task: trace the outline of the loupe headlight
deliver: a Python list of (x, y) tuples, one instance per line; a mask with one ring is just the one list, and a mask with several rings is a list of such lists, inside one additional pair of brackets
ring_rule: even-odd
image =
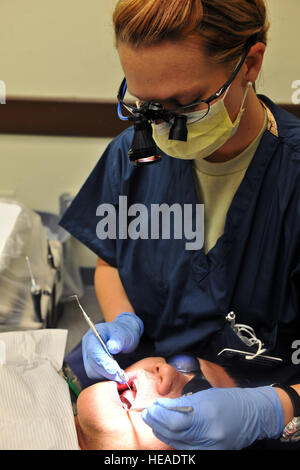
[[(151, 102), (142, 104), (139, 108), (126, 104), (123, 101), (127, 88), (126, 79), (124, 79), (119, 89), (118, 98), (119, 103), (118, 108), (119, 119), (133, 121), (134, 131), (133, 140), (128, 155), (131, 163), (137, 165), (149, 164), (158, 162), (162, 159), (152, 135), (152, 129), (151, 122), (164, 121), (169, 122), (174, 118), (174, 122), (170, 130), (169, 138), (173, 140), (178, 140), (187, 141), (187, 118), (183, 115), (177, 115), (164, 109), (160, 103)], [(121, 106), (123, 104), (129, 110), (130, 114), (128, 117), (124, 117), (121, 112)]]
[(134, 124), (134, 134), (130, 150), (129, 150), (128, 154), (130, 162), (137, 166), (139, 165), (155, 163), (161, 160), (156, 144), (152, 136), (152, 128), (150, 123), (143, 113), (139, 112), (135, 112), (132, 119)]

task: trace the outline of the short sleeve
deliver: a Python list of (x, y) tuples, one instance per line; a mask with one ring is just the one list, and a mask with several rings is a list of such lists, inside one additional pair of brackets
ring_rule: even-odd
[(90, 249), (98, 256), (111, 265), (117, 268), (116, 247), (116, 239), (110, 236), (105, 238), (97, 236), (97, 226), (100, 220), (97, 211), (100, 205), (109, 205), (117, 211), (120, 181), (120, 165), (122, 158), (121, 154), (126, 152), (125, 146), (120, 144), (120, 138), (111, 142), (101, 157), (93, 170), (65, 213), (59, 223), (64, 229)]

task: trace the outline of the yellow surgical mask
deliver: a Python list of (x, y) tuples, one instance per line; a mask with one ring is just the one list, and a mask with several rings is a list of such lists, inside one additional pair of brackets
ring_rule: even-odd
[(250, 87), (253, 83), (249, 82), (245, 91), (239, 113), (235, 121), (232, 123), (224, 102), (225, 98), (230, 87), (227, 90), (224, 97), (211, 106), (208, 114), (203, 117), (206, 111), (198, 111), (186, 114), (187, 120), (188, 138), (186, 142), (174, 140), (169, 140), (169, 134), (172, 123), (152, 124), (153, 133), (153, 137), (158, 147), (168, 155), (176, 158), (185, 159), (203, 159), (209, 156), (224, 145), (237, 131), (243, 114), (245, 110), (243, 107)]

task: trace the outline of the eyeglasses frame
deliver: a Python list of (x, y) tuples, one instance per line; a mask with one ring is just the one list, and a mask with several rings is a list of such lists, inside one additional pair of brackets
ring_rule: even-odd
[[(182, 111), (188, 108), (197, 106), (203, 103), (207, 104), (208, 108), (207, 112), (205, 116), (209, 113), (210, 107), (210, 103), (215, 100), (219, 98), (223, 95), (232, 83), (236, 77), (244, 63), (248, 55), (250, 50), (258, 41), (258, 34), (253, 34), (248, 40), (246, 44), (246, 50), (241, 60), (236, 68), (232, 74), (226, 82), (212, 95), (208, 98), (191, 104), (190, 105), (178, 107), (168, 111), (161, 108), (163, 113), (166, 121), (168, 121), (178, 113), (178, 111)], [(117, 95), (118, 103), (118, 115), (121, 120), (131, 120), (131, 117), (123, 116), (121, 109), (122, 105), (130, 112), (134, 114), (139, 108), (124, 102), (124, 97), (126, 93), (127, 87), (127, 82), (125, 76), (121, 84)], [(153, 102), (143, 103), (149, 107), (151, 105), (155, 107), (158, 103)]]

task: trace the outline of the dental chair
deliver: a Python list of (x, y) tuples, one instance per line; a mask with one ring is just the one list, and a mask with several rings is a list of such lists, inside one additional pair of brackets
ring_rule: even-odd
[(0, 403), (0, 450), (79, 450), (74, 418), (68, 385), (61, 371), (68, 331), (60, 329), (37, 329), (25, 331), (13, 331), (0, 333), (0, 380), (1, 384)]
[(55, 240), (49, 240), (39, 215), (19, 201), (4, 199), (0, 199), (0, 328), (0, 332), (24, 330), (33, 330), (43, 328), (55, 328), (59, 315), (61, 298), (63, 286), (63, 280), (61, 275), (62, 267), (62, 246), (60, 242)]

